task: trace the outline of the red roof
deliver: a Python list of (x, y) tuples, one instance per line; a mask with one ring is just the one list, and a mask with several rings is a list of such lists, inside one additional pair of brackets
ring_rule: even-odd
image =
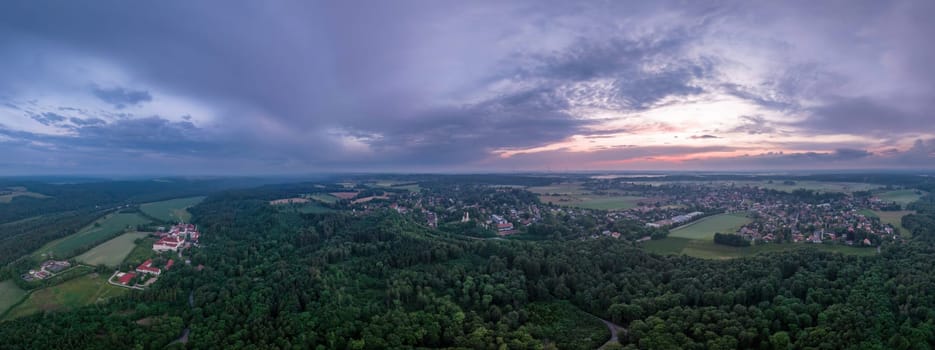
[(160, 269), (152, 267), (152, 261), (153, 260), (149, 259), (139, 266), (138, 266), (136, 270), (140, 271), (144, 271), (154, 273), (161, 273)]
[(135, 273), (130, 272), (125, 274), (119, 278), (119, 283), (126, 285), (136, 276)]
[(174, 260), (173, 259), (169, 259), (164, 268), (167, 270), (173, 266), (174, 262)]

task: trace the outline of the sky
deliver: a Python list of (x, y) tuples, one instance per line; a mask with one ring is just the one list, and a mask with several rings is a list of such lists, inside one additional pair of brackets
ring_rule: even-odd
[(628, 170), (748, 170), (935, 169), (935, 107), (935, 1), (237, 1), (69, 1), (13, 0), (0, 2), (0, 175), (59, 174), (296, 174), (322, 172), (470, 172)]

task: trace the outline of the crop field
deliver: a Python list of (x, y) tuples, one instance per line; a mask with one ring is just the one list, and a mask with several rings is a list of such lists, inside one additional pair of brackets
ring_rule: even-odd
[(173, 222), (181, 221), (182, 222), (189, 222), (191, 218), (191, 214), (186, 210), (189, 208), (201, 202), (205, 196), (196, 197), (180, 198), (169, 200), (142, 204), (139, 209), (148, 215), (164, 221)]
[(674, 229), (670, 231), (669, 237), (699, 240), (713, 240), (714, 234), (719, 232), (722, 233), (735, 233), (742, 226), (753, 221), (742, 213), (735, 213), (733, 214), (722, 214), (706, 217)]
[(109, 285), (106, 281), (107, 277), (96, 274), (89, 274), (65, 282), (61, 284), (35, 291), (22, 303), (10, 310), (4, 319), (12, 319), (40, 312), (66, 311), (78, 307), (88, 305), (127, 293), (128, 289)]
[(112, 267), (118, 266), (130, 253), (137, 245), (133, 242), (137, 239), (146, 237), (149, 233), (141, 232), (131, 232), (119, 236), (101, 244), (78, 256), (76, 260), (83, 263), (91, 265), (104, 265)]
[(643, 248), (651, 253), (663, 254), (686, 255), (706, 259), (729, 259), (755, 255), (761, 253), (792, 250), (797, 249), (815, 249), (859, 256), (871, 256), (876, 254), (876, 248), (855, 247), (832, 244), (810, 244), (806, 243), (790, 244), (760, 244), (748, 247), (734, 247), (716, 244), (709, 240), (697, 240), (669, 237), (664, 239), (648, 241), (642, 244)]
[(11, 280), (0, 282), (0, 316), (8, 309), (20, 301), (26, 294), (26, 292), (20, 288)]
[(76, 233), (60, 239), (50, 242), (35, 252), (33, 255), (42, 259), (49, 258), (49, 254), (58, 259), (70, 258), (74, 252), (78, 249), (102, 240), (109, 239), (126, 230), (128, 226), (134, 226), (147, 223), (150, 221), (135, 213), (116, 213), (107, 215)]
[(888, 202), (895, 202), (900, 205), (904, 206), (911, 203), (916, 201), (922, 197), (919, 191), (915, 190), (898, 190), (894, 191), (887, 191), (876, 195), (882, 200)]

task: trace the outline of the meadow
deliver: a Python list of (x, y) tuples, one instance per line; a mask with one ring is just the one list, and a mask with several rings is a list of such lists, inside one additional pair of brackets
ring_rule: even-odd
[(644, 198), (636, 196), (606, 195), (596, 195), (581, 187), (581, 183), (564, 183), (548, 186), (529, 187), (528, 190), (539, 195), (540, 201), (547, 203), (588, 209), (605, 210), (620, 210), (633, 208), (638, 206), (638, 202)]
[(733, 213), (731, 214), (720, 214), (703, 218), (671, 230), (668, 237), (712, 241), (715, 233), (734, 233), (744, 225), (753, 221), (743, 213)]
[(191, 214), (186, 210), (189, 208), (201, 202), (205, 196), (180, 198), (169, 200), (142, 204), (139, 209), (144, 213), (155, 218), (168, 222), (189, 222), (191, 218)]
[(916, 201), (923, 196), (916, 190), (896, 190), (894, 191), (889, 191), (877, 194), (876, 196), (882, 200), (888, 202), (895, 202), (903, 206)]
[(855, 247), (833, 244), (810, 244), (806, 243), (788, 244), (759, 244), (748, 247), (734, 247), (716, 244), (709, 240), (697, 240), (669, 237), (664, 239), (648, 241), (642, 244), (643, 249), (653, 253), (662, 254), (686, 255), (699, 258), (710, 259), (729, 259), (755, 255), (761, 253), (784, 251), (796, 249), (815, 249), (852, 255), (863, 256), (871, 256), (876, 254), (876, 248)]
[(119, 236), (101, 244), (78, 256), (76, 260), (83, 263), (91, 265), (105, 265), (111, 267), (115, 267), (122, 263), (136, 246), (134, 241), (140, 238), (146, 237), (149, 233), (141, 232), (130, 232)]
[(60, 239), (50, 242), (35, 252), (33, 255), (41, 259), (52, 257), (59, 259), (70, 258), (77, 250), (113, 237), (131, 227), (138, 225), (149, 223), (149, 220), (136, 213), (113, 213), (105, 216), (76, 233)]
[(25, 301), (14, 307), (6, 314), (5, 319), (12, 319), (40, 312), (66, 311), (83, 306), (88, 305), (127, 293), (128, 289), (109, 285), (106, 280), (107, 277), (93, 273), (64, 282), (64, 283), (32, 292)]
[(27, 293), (18, 286), (10, 279), (0, 282), (0, 316), (8, 309), (20, 301)]

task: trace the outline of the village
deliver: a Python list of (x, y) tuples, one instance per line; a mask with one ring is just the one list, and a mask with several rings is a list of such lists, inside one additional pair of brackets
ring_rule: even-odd
[[(115, 271), (107, 281), (112, 285), (141, 290), (156, 282), (163, 272), (172, 268), (175, 263), (172, 253), (160, 255), (154, 258), (148, 259), (131, 271)], [(183, 259), (182, 250), (198, 245), (200, 234), (195, 225), (181, 223), (173, 226), (166, 232), (162, 226), (155, 234), (160, 238), (152, 246), (152, 250), (157, 253), (176, 252), (179, 259)], [(185, 260), (186, 264), (190, 264), (190, 260)]]
[(567, 237), (588, 238), (611, 237), (644, 241), (675, 228), (715, 215), (731, 214), (747, 216), (749, 223), (727, 233), (737, 234), (752, 242), (767, 243), (811, 243), (832, 242), (850, 245), (878, 246), (882, 241), (898, 239), (897, 230), (892, 226), (865, 214), (866, 210), (887, 210), (894, 205), (874, 197), (840, 193), (788, 192), (770, 190), (755, 186), (715, 183), (667, 183), (652, 185), (622, 182), (609, 186), (593, 186), (588, 189), (603, 194), (638, 196), (642, 199), (632, 208), (612, 210), (597, 210), (565, 205), (543, 204), (536, 195), (525, 190), (511, 187), (461, 185), (442, 188), (424, 188), (418, 192), (387, 192), (364, 200), (354, 199), (354, 192), (340, 193), (350, 201), (351, 212), (362, 214), (387, 208), (416, 218), (427, 226), (446, 230), (456, 226), (468, 235), (497, 237), (536, 232), (534, 225), (546, 221), (553, 230), (557, 222), (570, 232)]

